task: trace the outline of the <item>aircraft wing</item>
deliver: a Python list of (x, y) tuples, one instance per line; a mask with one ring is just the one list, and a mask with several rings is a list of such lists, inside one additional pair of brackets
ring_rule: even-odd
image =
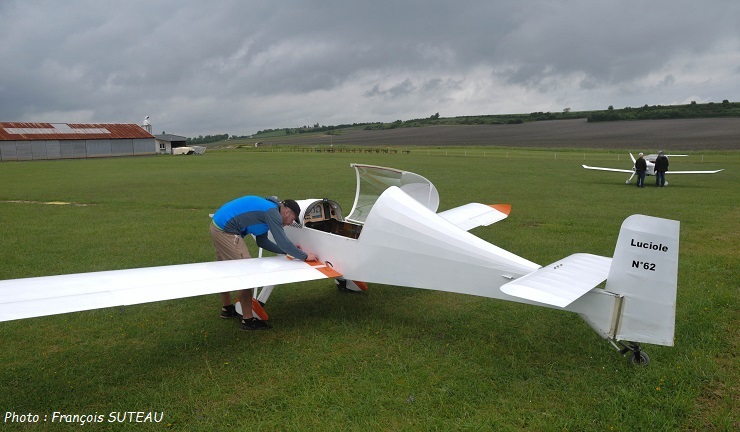
[(507, 204), (486, 205), (477, 203), (471, 203), (438, 213), (438, 215), (462, 229), (468, 231), (473, 228), (480, 226), (487, 226), (507, 218), (511, 210), (511, 206)]
[(595, 167), (584, 165), (582, 165), (583, 168), (593, 170), (609, 171), (616, 172), (630, 173), (630, 174), (634, 172), (634, 170), (620, 169), (609, 168), (599, 167)]
[(725, 169), (719, 169), (721, 170), (703, 171), (667, 171), (666, 173), (667, 175), (674, 174), (712, 174), (717, 173), (724, 170)]
[(342, 276), (322, 263), (292, 260), (280, 255), (271, 257), (119, 270), (7, 280), (0, 281), (0, 322), (5, 321), (102, 308), (129, 305), (280, 284)]
[(563, 308), (582, 296), (607, 279), (612, 259), (591, 254), (579, 253), (567, 257), (552, 264), (541, 268), (520, 278), (501, 286), (501, 290), (505, 293), (513, 296)]

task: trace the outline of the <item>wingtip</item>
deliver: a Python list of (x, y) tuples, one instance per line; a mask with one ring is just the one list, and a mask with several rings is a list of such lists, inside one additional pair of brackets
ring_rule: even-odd
[(506, 214), (508, 216), (510, 213), (511, 209), (511, 205), (509, 204), (491, 204), (493, 205), (488, 205), (491, 207), (502, 213)]

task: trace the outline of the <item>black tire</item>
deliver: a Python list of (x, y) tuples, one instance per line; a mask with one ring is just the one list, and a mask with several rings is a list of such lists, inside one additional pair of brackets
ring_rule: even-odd
[(637, 352), (632, 352), (630, 359), (630, 364), (640, 366), (645, 366), (649, 365), (650, 361), (650, 357), (648, 355), (645, 351), (639, 351)]
[(353, 291), (348, 288), (347, 287), (347, 283), (346, 279), (335, 279), (335, 282), (337, 286), (338, 291), (341, 292), (347, 293)]

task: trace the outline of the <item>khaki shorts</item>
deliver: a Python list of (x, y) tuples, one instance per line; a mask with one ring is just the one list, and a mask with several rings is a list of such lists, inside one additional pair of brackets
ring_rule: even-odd
[(244, 259), (252, 258), (242, 236), (226, 233), (211, 223), (210, 226), (210, 233), (214, 247), (217, 261), (227, 260)]

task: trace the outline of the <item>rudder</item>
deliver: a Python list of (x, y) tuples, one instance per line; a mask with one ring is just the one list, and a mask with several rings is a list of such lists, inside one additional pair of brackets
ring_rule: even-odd
[(618, 238), (605, 289), (608, 291), (622, 296), (616, 316), (615, 339), (619, 340), (673, 346), (674, 341), (680, 224), (678, 221), (642, 215), (632, 215), (623, 222)]

